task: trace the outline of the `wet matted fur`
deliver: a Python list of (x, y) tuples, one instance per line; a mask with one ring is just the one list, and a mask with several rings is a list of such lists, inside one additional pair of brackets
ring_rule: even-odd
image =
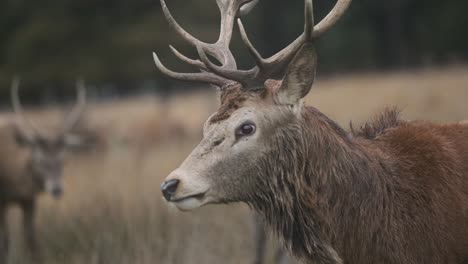
[(257, 192), (247, 202), (263, 216), (265, 220), (279, 236), (290, 251), (306, 263), (454, 263), (468, 263), (468, 253), (468, 125), (459, 123), (440, 125), (424, 122), (407, 122), (399, 119), (399, 112), (394, 109), (387, 110), (358, 130), (347, 133), (334, 122), (314, 108), (307, 108), (302, 122), (296, 124), (297, 128), (283, 130), (276, 135), (277, 152), (265, 155), (260, 159)]

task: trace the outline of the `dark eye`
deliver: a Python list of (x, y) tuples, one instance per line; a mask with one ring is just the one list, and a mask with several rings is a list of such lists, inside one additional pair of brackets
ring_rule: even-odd
[(256, 131), (256, 125), (251, 122), (247, 122), (243, 124), (237, 129), (236, 134), (238, 136), (246, 136), (253, 135)]

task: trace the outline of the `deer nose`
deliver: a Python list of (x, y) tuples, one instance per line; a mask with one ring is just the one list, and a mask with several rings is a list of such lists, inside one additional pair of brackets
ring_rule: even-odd
[(52, 189), (51, 193), (54, 198), (60, 198), (62, 196), (63, 192), (62, 188), (58, 187), (56, 187)]
[(171, 180), (164, 182), (161, 186), (161, 190), (164, 197), (167, 201), (170, 201), (172, 197), (175, 193), (177, 189), (178, 185), (180, 181), (176, 179), (172, 180)]

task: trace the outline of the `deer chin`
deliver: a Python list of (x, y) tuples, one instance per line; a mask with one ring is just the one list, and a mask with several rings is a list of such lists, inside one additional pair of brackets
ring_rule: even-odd
[(185, 196), (186, 197), (171, 200), (170, 203), (171, 203), (177, 207), (180, 211), (191, 211), (199, 208), (212, 202), (212, 200), (209, 196), (208, 197), (206, 192), (202, 193), (193, 195)]
[(45, 183), (44, 190), (45, 192), (50, 194), (54, 199), (60, 199), (63, 193), (63, 189), (62, 184), (54, 181), (46, 181)]

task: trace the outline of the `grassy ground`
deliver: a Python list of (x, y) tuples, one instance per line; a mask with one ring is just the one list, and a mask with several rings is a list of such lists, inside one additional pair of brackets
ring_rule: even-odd
[[(38, 224), (39, 239), (44, 252), (46, 263), (87, 263), (91, 264), (110, 263), (160, 264), (197, 263), (248, 263), (252, 259), (254, 243), (251, 239), (251, 225), (248, 209), (241, 205), (207, 207), (192, 213), (180, 213), (163, 202), (158, 186), (169, 172), (177, 166), (198, 142), (203, 120), (217, 107), (213, 92), (176, 97), (162, 107), (156, 98), (93, 105), (89, 111), (90, 122), (103, 129), (110, 140), (105, 149), (93, 154), (70, 157), (66, 170), (66, 192), (64, 198), (56, 202), (46, 196), (41, 197)], [(365, 120), (386, 106), (396, 105), (402, 108), (404, 119), (427, 119), (439, 121), (461, 120), (468, 117), (468, 68), (454, 68), (402, 73), (341, 76), (319, 80), (307, 100), (309, 104), (315, 106), (345, 126), (351, 121), (359, 123)], [(13, 234), (13, 252), (10, 263), (28, 263), (22, 256), (19, 217), (18, 210), (13, 209), (9, 218)], [(186, 136), (173, 139), (166, 134), (157, 134), (169, 124), (176, 123), (183, 127)], [(57, 119), (60, 115), (53, 109), (30, 113), (37, 118)]]

